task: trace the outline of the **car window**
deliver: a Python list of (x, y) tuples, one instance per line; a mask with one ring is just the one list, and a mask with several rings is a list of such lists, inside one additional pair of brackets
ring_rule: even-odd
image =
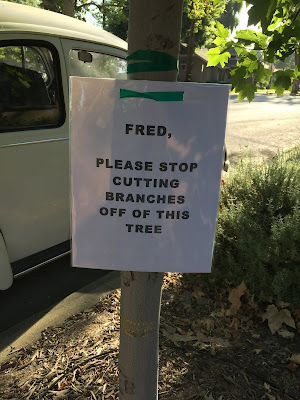
[(61, 91), (62, 85), (60, 77), (59, 62), (58, 55), (54, 47), (50, 45), (31, 42), (25, 43), (23, 40), (21, 44), (16, 43), (0, 42), (0, 132), (15, 130), (49, 128), (61, 125), (64, 121), (64, 112), (63, 97)]
[(101, 53), (94, 52), (90, 51), (84, 51), (73, 49), (70, 52), (70, 72), (72, 76), (90, 77), (101, 78), (107, 78), (126, 79), (126, 73), (127, 65), (126, 60), (121, 58)]

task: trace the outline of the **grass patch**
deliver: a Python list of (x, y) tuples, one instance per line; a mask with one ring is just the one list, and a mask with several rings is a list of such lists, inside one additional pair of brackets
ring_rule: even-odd
[[(276, 95), (275, 90), (273, 89), (257, 89), (256, 91), (257, 93), (268, 94), (272, 94)], [(285, 90), (283, 94), (285, 95), (289, 95), (291, 92), (291, 90)]]
[(286, 154), (279, 154), (270, 161), (258, 165), (250, 160), (240, 162), (221, 189), (212, 274), (216, 281), (228, 281), (235, 285), (239, 284), (244, 280), (250, 292), (254, 294), (259, 301), (267, 300), (271, 296), (277, 300), (287, 301), (295, 306), (300, 304), (300, 156), (300, 147)]

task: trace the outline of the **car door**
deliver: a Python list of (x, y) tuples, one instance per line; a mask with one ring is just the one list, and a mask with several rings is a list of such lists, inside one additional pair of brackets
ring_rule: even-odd
[(65, 102), (68, 98), (67, 78), (62, 48), (59, 38), (42, 35), (11, 34), (1, 34), (0, 47), (0, 86), (2, 94), (0, 100), (0, 185), (1, 190), (0, 203), (0, 229), (4, 238), (10, 262), (12, 263), (65, 241), (69, 238), (69, 192), (68, 131), (69, 123), (66, 114)]

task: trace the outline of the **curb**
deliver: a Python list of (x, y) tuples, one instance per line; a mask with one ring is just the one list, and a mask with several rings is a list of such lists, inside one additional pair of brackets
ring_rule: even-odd
[(5, 362), (9, 359), (14, 356), (17, 351), (26, 346), (30, 345), (39, 340), (41, 336), (41, 332), (51, 326), (58, 326), (63, 324), (66, 319), (87, 309), (92, 307), (96, 304), (111, 291), (120, 287), (120, 271), (113, 271), (73, 293), (58, 303), (47, 309), (29, 318), (1, 333), (0, 336), (0, 364)]

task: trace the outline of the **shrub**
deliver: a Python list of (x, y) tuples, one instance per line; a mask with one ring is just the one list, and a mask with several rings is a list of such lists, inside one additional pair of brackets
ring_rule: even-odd
[(293, 305), (300, 305), (300, 155), (300, 147), (287, 154), (279, 154), (270, 161), (258, 165), (249, 160), (240, 162), (238, 166), (231, 174), (228, 181), (221, 188), (219, 208), (213, 262), (213, 276), (218, 280), (226, 280), (238, 285), (244, 280), (250, 292), (255, 294), (257, 300), (265, 300), (270, 296), (289, 302)]

